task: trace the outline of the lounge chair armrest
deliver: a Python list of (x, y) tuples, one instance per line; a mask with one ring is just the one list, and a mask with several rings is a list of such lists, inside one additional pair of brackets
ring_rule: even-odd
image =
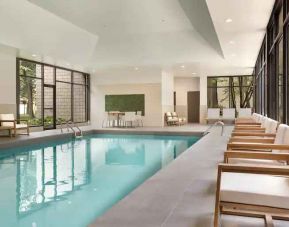
[(226, 151), (224, 154), (224, 158), (225, 162), (228, 162), (228, 159), (231, 158), (236, 158), (255, 159), (262, 159), (269, 160), (286, 161), (288, 164), (289, 160), (289, 153), (271, 153), (257, 152), (259, 151), (253, 152), (235, 151)]
[(228, 143), (227, 148), (228, 146), (228, 149), (260, 149), (273, 150), (271, 149), (282, 150), (289, 150), (289, 145), (281, 144), (265, 144), (247, 143)]
[(271, 133), (255, 132), (233, 132), (231, 136), (255, 136), (270, 137), (275, 137), (276, 135), (276, 133)]
[(272, 138), (241, 138), (231, 137), (229, 141), (230, 143), (235, 142), (250, 143), (274, 143), (274, 140), (276, 139)]
[(241, 126), (236, 126), (235, 125), (234, 130), (250, 130), (248, 131), (252, 130), (256, 130), (254, 131), (259, 130), (257, 131), (267, 130), (265, 128), (261, 127), (255, 127), (245, 126), (239, 127)]
[(227, 164), (219, 164), (218, 167), (219, 174), (221, 172), (232, 172), (239, 173), (258, 174), (277, 175), (289, 176), (289, 166), (271, 166), (265, 165), (267, 166), (257, 165), (259, 166), (253, 165), (245, 165)]
[(2, 122), (17, 122), (17, 120), (0, 120), (0, 124)]

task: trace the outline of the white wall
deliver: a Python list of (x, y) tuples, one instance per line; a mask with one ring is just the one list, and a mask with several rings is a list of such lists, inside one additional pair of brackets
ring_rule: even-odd
[(145, 94), (145, 115), (143, 121), (145, 126), (162, 126), (163, 119), (162, 116), (161, 93), (161, 84), (123, 84), (103, 85), (99, 85), (95, 82), (96, 78), (92, 76), (91, 81), (91, 122), (93, 126), (97, 127), (101, 127), (103, 119), (105, 119), (105, 95), (130, 94)]
[(16, 50), (12, 48), (5, 47), (0, 45), (0, 113), (9, 113), (13, 112), (15, 115), (16, 111)]
[[(174, 77), (171, 71), (162, 71), (162, 82), (161, 87), (162, 91), (161, 96), (162, 94), (162, 99), (161, 103), (162, 107), (162, 118), (164, 119), (164, 116), (165, 112), (170, 112), (174, 110), (174, 104), (173, 100), (174, 96)], [(164, 124), (164, 120), (162, 122), (163, 126)]]
[(174, 80), (174, 89), (176, 93), (176, 111), (179, 115), (180, 116), (188, 118), (187, 117), (188, 110), (187, 101), (187, 92), (192, 91), (200, 91), (200, 78), (198, 77), (187, 78), (183, 77), (176, 77)]
[(204, 76), (200, 77), (200, 123), (206, 123), (207, 111), (207, 76)]

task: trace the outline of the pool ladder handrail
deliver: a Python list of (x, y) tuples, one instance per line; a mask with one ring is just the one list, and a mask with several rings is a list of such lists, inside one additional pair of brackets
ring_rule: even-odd
[(207, 133), (208, 135), (209, 130), (215, 126), (219, 124), (220, 125), (222, 126), (221, 135), (222, 137), (224, 133), (224, 126), (225, 126), (224, 122), (220, 121), (217, 121), (207, 129), (203, 134), (204, 137)]
[[(70, 121), (65, 121), (67, 122), (63, 122), (61, 125), (61, 131), (63, 134), (63, 125), (65, 125), (67, 129), (67, 131), (68, 133), (70, 128), (73, 131), (75, 138), (81, 138), (83, 135), (82, 131), (74, 122)], [(77, 130), (77, 131), (74, 129), (75, 127)], [(79, 132), (79, 136), (78, 134)]]

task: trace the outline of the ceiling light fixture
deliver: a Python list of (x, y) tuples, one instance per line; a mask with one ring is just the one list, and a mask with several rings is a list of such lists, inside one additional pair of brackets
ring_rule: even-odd
[(230, 18), (228, 18), (224, 21), (227, 23), (231, 23), (233, 20)]
[(198, 73), (193, 72), (192, 75), (196, 75)]
[(182, 64), (181, 68), (185, 68), (184, 64), (183, 66)]
[(139, 68), (137, 67), (135, 67), (135, 70), (139, 70)]
[(36, 54), (32, 54), (32, 57), (36, 57), (37, 55)]

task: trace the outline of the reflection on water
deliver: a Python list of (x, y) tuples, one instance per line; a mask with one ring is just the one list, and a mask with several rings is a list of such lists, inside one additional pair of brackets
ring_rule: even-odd
[(197, 140), (197, 138), (169, 137), (159, 136), (154, 137), (150, 136), (90, 135), (80, 140), (64, 141), (36, 147), (14, 149), (8, 152), (0, 153), (0, 194), (0, 226), (22, 226), (55, 226), (85, 226), (107, 210), (145, 180), (174, 159)]
[(89, 183), (91, 170), (90, 169), (90, 158), (89, 139), (86, 143), (74, 141), (51, 147), (49, 147), (15, 156), (14, 158), (17, 164), (17, 211), (19, 216), (24, 215), (37, 209), (43, 208), (45, 203), (49, 203), (56, 200), (60, 200), (63, 196), (68, 194), (84, 185)]

